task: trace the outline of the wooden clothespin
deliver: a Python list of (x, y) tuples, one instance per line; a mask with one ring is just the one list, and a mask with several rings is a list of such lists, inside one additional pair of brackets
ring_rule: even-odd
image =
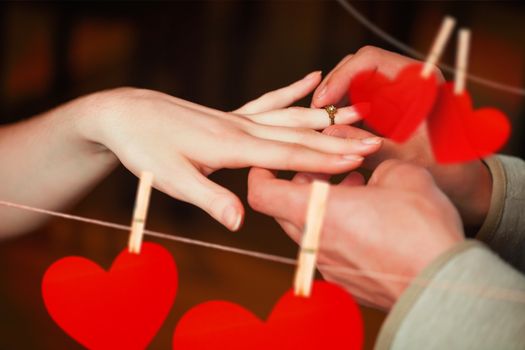
[(296, 296), (309, 297), (311, 293), (313, 280), (315, 272), (317, 258), (317, 254), (320, 242), (321, 231), (330, 187), (329, 183), (318, 181), (314, 181), (311, 188), (311, 192), (309, 200), (303, 237), (299, 253), (297, 266), (294, 283), (294, 293)]
[(424, 78), (428, 78), (432, 72), (433, 68), (439, 60), (442, 54), (444, 48), (446, 44), (455, 25), (455, 19), (449, 16), (446, 16), (443, 21), (440, 29), (429, 54), (420, 75)]
[(461, 29), (459, 32), (459, 38), (457, 46), (455, 71), (454, 92), (457, 96), (458, 95), (462, 94), (465, 89), (466, 85), (466, 74), (468, 67), (468, 60), (470, 45), (470, 37), (471, 33), (469, 29)]
[(140, 254), (144, 231), (147, 214), (150, 198), (152, 182), (153, 182), (153, 173), (145, 171), (141, 173), (135, 203), (134, 211), (133, 215), (131, 232), (129, 237), (128, 246), (129, 252), (132, 253)]

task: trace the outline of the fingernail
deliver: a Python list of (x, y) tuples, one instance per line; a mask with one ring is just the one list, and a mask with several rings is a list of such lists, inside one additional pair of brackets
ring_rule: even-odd
[(346, 161), (352, 161), (359, 162), (364, 160), (364, 157), (358, 155), (352, 154), (348, 154), (350, 155), (343, 155), (342, 158)]
[(319, 92), (316, 97), (316, 99), (320, 99), (326, 94), (327, 90), (328, 90), (326, 85), (324, 86), (323, 86), (321, 90)]
[(242, 218), (240, 214), (239, 214), (234, 206), (230, 206), (225, 209), (223, 216), (223, 219), (226, 225), (231, 231), (235, 231), (239, 229), (241, 222)]
[(352, 106), (357, 113), (358, 113), (361, 118), (365, 118), (369, 116), (370, 114), (371, 108), (371, 104), (367, 102), (362, 102), (364, 103), (358, 103)]
[(318, 78), (316, 77), (321, 74), (321, 71), (315, 71), (313, 72), (308, 74), (302, 79), (305, 80), (313, 80), (314, 78)]
[(294, 183), (295, 182), (298, 184), (307, 184), (311, 182), (310, 179), (307, 175), (301, 174), (297, 174), (294, 179)]
[(361, 142), (362, 143), (366, 145), (376, 145), (381, 143), (382, 141), (383, 140), (379, 137), (368, 137), (370, 138), (365, 138), (360, 140)]
[(232, 229), (232, 231), (236, 231), (240, 228), (242, 221), (242, 216), (239, 214), (237, 214), (237, 219), (236, 217), (235, 223)]

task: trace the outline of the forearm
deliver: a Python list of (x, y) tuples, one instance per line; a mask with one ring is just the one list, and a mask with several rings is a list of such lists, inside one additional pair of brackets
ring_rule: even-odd
[[(84, 195), (116, 166), (117, 158), (103, 146), (89, 140), (89, 134), (99, 127), (100, 113), (93, 95), (75, 100), (43, 114), (22, 122), (0, 128), (0, 199), (53, 210), (60, 210), (76, 201)], [(15, 234), (25, 232), (34, 228), (46, 219), (42, 215), (10, 208), (0, 207), (0, 239)]]

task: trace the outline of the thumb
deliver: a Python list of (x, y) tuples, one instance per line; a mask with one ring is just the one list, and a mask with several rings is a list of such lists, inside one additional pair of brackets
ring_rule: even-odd
[(244, 215), (244, 208), (239, 198), (233, 193), (227, 189), (215, 183), (202, 174), (189, 163), (182, 172), (180, 170), (181, 176), (173, 186), (164, 192), (171, 196), (197, 206), (205, 211), (216, 220), (232, 231), (237, 231), (240, 227), (243, 221)]
[(233, 112), (235, 113), (247, 115), (248, 114), (256, 114), (266, 112), (271, 110), (285, 108), (306, 96), (318, 85), (321, 79), (321, 71), (316, 71), (309, 74), (302, 79), (282, 88), (269, 92), (254, 100), (249, 102), (235, 111)]

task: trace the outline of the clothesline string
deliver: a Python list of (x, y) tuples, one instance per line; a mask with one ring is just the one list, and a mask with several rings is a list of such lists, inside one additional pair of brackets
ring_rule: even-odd
[[(374, 271), (360, 270), (347, 267), (319, 264), (318, 267), (323, 270), (333, 270), (347, 274), (354, 277), (370, 278), (374, 279), (406, 284), (415, 284), (423, 287), (427, 287), (449, 290), (471, 296), (492, 299), (497, 299), (521, 303), (525, 303), (525, 292), (511, 289), (495, 287), (484, 288), (471, 284), (459, 283), (455, 281), (434, 281), (418, 278), (414, 279), (406, 276)], [(297, 264), (296, 259), (289, 258), (276, 255), (232, 247), (189, 238), (172, 235), (161, 232), (149, 230), (145, 230), (144, 234), (150, 236), (192, 245), (204, 247), (237, 254), (265, 260), (293, 266)], [(7, 207), (34, 212), (60, 218), (106, 227), (129, 232), (132, 228), (130, 226), (54, 211), (6, 201), (0, 199), (0, 205)]]
[[(336, 0), (348, 13), (364, 26), (390, 44), (407, 54), (419, 60), (426, 60), (426, 55), (423, 53), (407, 45), (380, 28), (361, 13), (346, 0)], [(468, 73), (466, 76), (471, 81), (494, 89), (508, 92), (519, 95), (525, 96), (525, 89), (523, 88), (509, 85)], [(451, 73), (455, 73), (455, 68), (445, 64), (439, 64), (438, 66), (443, 70)]]
[[(217, 244), (189, 238), (172, 235), (146, 229), (143, 234), (155, 237), (175, 241), (187, 244), (195, 245), (224, 251), (253, 257), (285, 264), (292, 265), (296, 265), (296, 260), (275, 255), (263, 253), (227, 246)], [(34, 207), (0, 200), (0, 205), (48, 215), (65, 219), (77, 221), (129, 232), (131, 230), (131, 226), (120, 224), (69, 214)]]

